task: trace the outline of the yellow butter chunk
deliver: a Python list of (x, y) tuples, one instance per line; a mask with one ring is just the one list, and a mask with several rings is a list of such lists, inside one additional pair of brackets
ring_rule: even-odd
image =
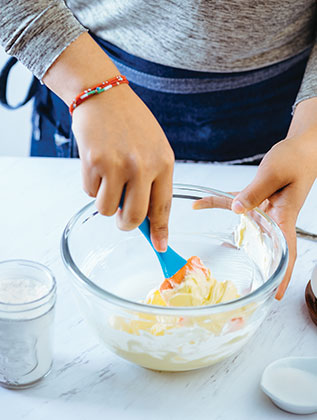
[(146, 305), (147, 304), (162, 306), (167, 306), (167, 305), (161, 295), (160, 291), (159, 290), (155, 290), (151, 292), (150, 292), (145, 301)]
[[(200, 271), (196, 272), (192, 270), (184, 276), (184, 280), (179, 284), (174, 284), (168, 288), (162, 288), (162, 283), (157, 289), (151, 290), (143, 302), (147, 304), (166, 307), (191, 307), (217, 304), (234, 300), (240, 297), (234, 284), (230, 281), (219, 282), (211, 276), (210, 270), (207, 270), (207, 274)], [(146, 313), (137, 313), (135, 319), (126, 319), (123, 317), (116, 316), (112, 323), (112, 327), (131, 334), (138, 335), (142, 332), (146, 332), (156, 336), (161, 336), (173, 330), (180, 328), (198, 326), (218, 335), (222, 332), (225, 326), (228, 331), (236, 330), (243, 327), (245, 318), (249, 316), (253, 311), (253, 305), (247, 305), (247, 306), (234, 310), (206, 316), (193, 317), (186, 316), (182, 317), (178, 316), (159, 316)]]
[(211, 276), (209, 269), (206, 274), (199, 271), (191, 271), (186, 275), (181, 283), (176, 285), (173, 287), (162, 290), (161, 286), (157, 289), (151, 291), (145, 299), (145, 303), (154, 305), (167, 306), (198, 306), (216, 304), (221, 302), (225, 302), (239, 298), (239, 295), (235, 286), (232, 282), (229, 281), (219, 282)]

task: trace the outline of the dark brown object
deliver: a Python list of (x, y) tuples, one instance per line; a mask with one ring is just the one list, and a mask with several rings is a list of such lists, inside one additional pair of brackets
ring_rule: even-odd
[(314, 323), (317, 325), (317, 299), (312, 290), (311, 285), (311, 281), (309, 281), (306, 287), (305, 294), (305, 298), (308, 309), (311, 317)]

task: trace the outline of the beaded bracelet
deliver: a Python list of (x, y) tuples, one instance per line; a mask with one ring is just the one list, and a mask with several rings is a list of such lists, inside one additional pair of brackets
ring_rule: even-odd
[(118, 75), (97, 85), (87, 89), (83, 91), (74, 99), (69, 107), (69, 111), (72, 116), (74, 109), (86, 100), (93, 96), (93, 95), (101, 93), (114, 87), (124, 83), (129, 84), (129, 83), (126, 77), (122, 75)]

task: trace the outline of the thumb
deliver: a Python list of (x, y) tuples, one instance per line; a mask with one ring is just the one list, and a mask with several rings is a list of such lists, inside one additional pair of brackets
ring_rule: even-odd
[(281, 171), (277, 172), (277, 170), (270, 165), (260, 166), (254, 179), (247, 187), (237, 194), (232, 203), (232, 210), (239, 214), (244, 213), (260, 205), (263, 201), (288, 184), (288, 183), (285, 177), (281, 176)]

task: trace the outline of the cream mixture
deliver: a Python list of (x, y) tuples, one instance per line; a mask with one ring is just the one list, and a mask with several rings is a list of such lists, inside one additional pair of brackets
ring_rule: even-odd
[[(195, 316), (155, 315), (149, 312), (129, 313), (121, 316), (117, 315), (110, 317), (109, 330), (99, 327), (99, 333), (116, 353), (133, 362), (152, 369), (173, 371), (194, 369), (215, 363), (232, 354), (242, 347), (265, 318), (265, 311), (255, 311), (256, 304), (249, 304), (233, 310), (226, 310), (210, 315)], [(180, 284), (167, 285), (166, 280), (156, 288), (150, 291), (143, 302), (150, 305), (180, 307), (212, 305), (237, 299), (239, 295), (236, 287), (232, 281), (217, 281), (212, 275), (209, 269), (205, 272), (198, 268), (195, 272), (189, 272)], [(269, 270), (272, 256), (268, 247), (267, 239), (256, 224), (246, 216), (242, 216), (240, 223), (235, 232), (235, 242), (237, 247), (242, 248), (249, 254), (266, 274)]]

